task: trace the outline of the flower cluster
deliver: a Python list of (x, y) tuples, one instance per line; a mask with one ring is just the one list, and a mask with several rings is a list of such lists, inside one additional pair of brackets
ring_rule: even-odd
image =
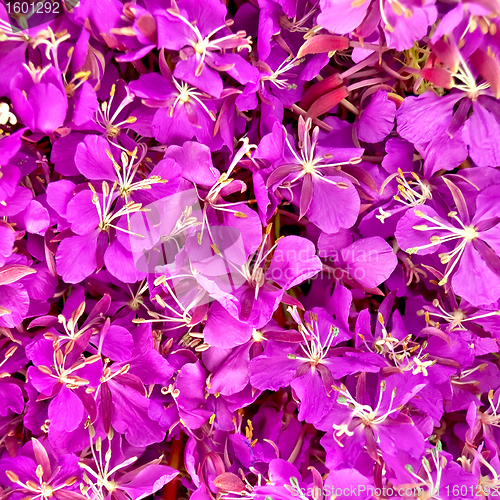
[(209, 500), (330, 500), (335, 498), (449, 500), (499, 496), (500, 480), (500, 88), (500, 4), (494, 1), (396, 0), (77, 0), (57, 4), (64, 12), (44, 18), (30, 16), (32, 2), (0, 2), (0, 500), (139, 500), (146, 498)]

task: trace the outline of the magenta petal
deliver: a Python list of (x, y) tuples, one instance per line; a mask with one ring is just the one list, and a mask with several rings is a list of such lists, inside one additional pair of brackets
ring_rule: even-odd
[(396, 106), (394, 102), (388, 99), (387, 92), (380, 90), (375, 93), (368, 105), (361, 113), (358, 123), (358, 136), (360, 140), (371, 143), (375, 143), (381, 141), (391, 132), (394, 127), (394, 123), (396, 111)]
[(325, 385), (318, 370), (310, 367), (304, 375), (296, 378), (291, 382), (291, 386), (296, 393), (300, 401), (299, 415), (298, 416), (299, 420), (304, 420), (309, 423), (314, 423), (323, 417), (325, 413), (331, 405), (332, 398), (328, 397), (325, 389)]
[(10, 197), (3, 201), (5, 202), (5, 205), (0, 204), (0, 216), (11, 216), (19, 214), (23, 210), (24, 210), (29, 203), (33, 199), (33, 194), (31, 190), (27, 188), (20, 186), (16, 186), (15, 190)]
[(78, 283), (94, 272), (97, 266), (96, 256), (97, 248), (97, 243), (100, 232), (101, 231), (97, 230), (85, 236), (74, 236), (63, 240), (59, 245), (55, 258), (57, 271), (66, 283)]
[(344, 189), (339, 188), (320, 178), (313, 178), (314, 191), (312, 200), (307, 215), (310, 221), (327, 233), (336, 233), (342, 228), (349, 228), (354, 225), (358, 217), (360, 205), (360, 198), (354, 186), (343, 177), (326, 177), (329, 181), (347, 183), (348, 187)]
[(220, 175), (218, 171), (213, 167), (210, 150), (207, 146), (192, 141), (184, 142), (183, 147), (175, 146), (170, 146), (165, 153), (165, 158), (173, 158), (180, 166), (183, 177), (197, 184), (211, 187), (218, 179)]
[(352, 7), (352, 0), (340, 0), (336, 1), (326, 0), (320, 0), (321, 13), (318, 17), (317, 22), (332, 33), (343, 34), (348, 33), (356, 29), (362, 22), (371, 3), (366, 1), (357, 7)]
[(482, 306), (491, 304), (500, 298), (500, 277), (492, 271), (472, 244), (468, 243), (465, 247), (458, 269), (452, 279), (452, 283), (455, 293), (475, 306)]
[(205, 64), (201, 73), (200, 76), (196, 76), (195, 73), (199, 63), (198, 57), (194, 55), (185, 60), (180, 60), (176, 65), (174, 72), (174, 76), (194, 86), (216, 98), (220, 97), (223, 88), (222, 79), (218, 72), (212, 69)]
[(249, 381), (248, 365), (250, 360), (249, 355), (249, 351), (252, 346), (252, 341), (235, 349), (234, 349), (230, 355), (225, 359), (220, 368), (216, 371), (211, 379), (209, 392), (214, 393), (219, 393), (226, 396), (230, 396), (244, 390)]
[(51, 133), (57, 128), (63, 125), (68, 105), (66, 96), (62, 94), (60, 90), (51, 83), (46, 84), (39, 84), (32, 87), (29, 92), (29, 99), (33, 107), (35, 118), (35, 128), (46, 133)]
[(143, 75), (137, 80), (130, 82), (129, 87), (132, 92), (137, 96), (146, 99), (151, 99), (159, 101), (165, 101), (175, 93), (175, 88), (172, 83), (161, 75), (154, 73), (150, 73)]
[(401, 106), (396, 113), (398, 126), (397, 130), (402, 138), (412, 143), (423, 144), (430, 142), (433, 138), (445, 132), (452, 119), (453, 108), (456, 102), (462, 97), (461, 93), (439, 97), (434, 93), (429, 91), (417, 97), (410, 96), (406, 98)]
[(77, 147), (84, 139), (85, 135), (77, 132), (74, 132), (70, 134), (59, 138), (54, 143), (51, 155), (51, 160), (54, 164), (55, 171), (68, 176), (78, 175), (79, 171), (75, 164), (75, 155)]
[[(363, 500), (371, 496), (367, 487), (370, 485), (370, 480), (353, 467), (349, 469), (339, 469), (331, 471), (325, 482), (325, 486), (333, 491), (335, 491), (339, 487), (343, 494), (336, 496), (336, 499), (341, 500), (349, 500), (353, 496), (358, 500)], [(355, 495), (350, 493), (352, 492), (356, 493)]]
[(61, 216), (65, 216), (66, 214), (68, 204), (72, 198), (76, 185), (72, 182), (68, 180), (59, 180), (61, 181), (51, 182), (47, 187), (47, 201), (51, 208), (52, 208)]
[(116, 178), (116, 173), (111, 160), (107, 155), (106, 150), (113, 151), (111, 146), (103, 137), (95, 135), (86, 137), (83, 143), (78, 144), (75, 156), (75, 164), (81, 174), (91, 180), (107, 180), (114, 181)]
[(71, 432), (77, 428), (84, 416), (84, 407), (80, 399), (71, 390), (64, 386), (63, 386), (56, 397), (50, 402), (48, 415), (51, 425), (55, 428)]
[(106, 250), (104, 256), (104, 262), (108, 271), (116, 278), (125, 283), (134, 283), (146, 276), (145, 273), (139, 270), (134, 260), (133, 254), (122, 245), (119, 241), (115, 240)]
[(72, 231), (79, 235), (85, 235), (91, 232), (97, 228), (100, 221), (97, 206), (92, 203), (93, 195), (92, 190), (86, 189), (76, 194), (67, 205), (67, 218), (71, 225)]
[[(412, 248), (422, 247), (430, 244), (430, 239), (432, 235), (445, 236), (449, 233), (444, 230), (425, 231), (413, 229), (415, 226), (419, 226), (428, 222), (414, 214), (417, 209), (410, 209), (406, 213), (398, 222), (395, 235), (399, 245), (403, 250), (407, 251)], [(420, 206), (418, 210), (426, 215), (437, 219), (441, 223), (450, 224), (440, 218), (433, 208), (425, 206)], [(434, 253), (439, 249), (440, 245), (432, 245), (418, 250), (418, 255), (425, 255)]]
[(400, 423), (397, 419), (387, 418), (384, 423), (375, 427), (374, 431), (380, 440), (380, 447), (383, 453), (395, 455), (402, 450), (406, 451), (411, 457), (419, 458), (422, 454), (424, 447), (424, 438), (419, 430), (413, 424), (407, 423)]
[(253, 359), (250, 363), (250, 382), (253, 387), (263, 390), (271, 390), (276, 391), (281, 387), (285, 387), (289, 385), (293, 379), (298, 367), (302, 362), (299, 360), (290, 358), (286, 355), (295, 353), (296, 346), (284, 346), (277, 343), (272, 345), (268, 343), (264, 354)]
[(389, 277), (397, 266), (398, 260), (392, 248), (385, 240), (377, 236), (361, 239), (341, 251), (344, 261), (347, 266), (347, 271), (350, 276), (366, 288), (373, 288), (379, 285)]
[(467, 157), (467, 148), (463, 139), (463, 134), (460, 130), (452, 138), (446, 131), (437, 136), (426, 146), (424, 156), (425, 160), (424, 169), (425, 178), (430, 178), (433, 174), (441, 169), (451, 170), (459, 166)]
[(0, 405), (0, 416), (6, 416), (10, 410), (18, 414), (22, 414), (24, 407), (24, 402), (23, 393), (18, 384), (9, 381), (9, 378), (0, 380), (0, 400), (2, 401), (2, 405)]
[(500, 162), (500, 143), (496, 140), (490, 140), (491, 137), (499, 137), (500, 133), (500, 124), (494, 114), (487, 110), (477, 102), (473, 102), (473, 112), (470, 118), (466, 121), (463, 131), (463, 138), (469, 149), (469, 153), (473, 161), (479, 166), (497, 166)]
[(125, 491), (131, 500), (140, 500), (147, 496), (152, 495), (165, 485), (174, 479), (180, 473), (169, 466), (153, 464), (147, 466), (138, 473), (133, 472), (120, 477), (118, 489)]
[(11, 98), (16, 114), (31, 131), (34, 131), (35, 127), (35, 118), (33, 108), (31, 104), (21, 90), (17, 88), (13, 88), (11, 91)]
[(129, 443), (134, 446), (146, 446), (162, 441), (165, 436), (165, 431), (160, 428), (157, 423), (151, 420), (148, 415), (149, 400), (138, 392), (127, 386), (117, 382), (114, 379), (108, 382), (112, 392), (113, 412), (112, 425), (115, 430), (123, 434)]
[(73, 118), (75, 125), (79, 126), (84, 124), (91, 120), (98, 107), (98, 103), (96, 95), (91, 85), (87, 81), (83, 83), (80, 89), (75, 95), (74, 102), (75, 100), (75, 108)]
[(385, 32), (389, 46), (401, 51), (412, 47), (415, 41), (425, 36), (428, 30), (428, 26), (434, 23), (437, 17), (437, 10), (433, 2), (422, 2), (421, 6), (417, 4), (411, 4), (412, 15), (410, 19), (403, 15), (396, 14), (388, 2), (384, 4), (384, 10), (389, 23), (393, 29), (389, 30), (386, 27)]
[(13, 250), (14, 242), (14, 231), (8, 226), (0, 225), (0, 267), (4, 265), (5, 259), (11, 255)]
[(204, 328), (204, 338), (206, 343), (212, 346), (223, 348), (230, 348), (244, 343), (249, 340), (252, 334), (252, 327), (245, 323), (241, 322), (236, 319), (221, 305), (217, 301), (210, 305), (206, 324)]
[(132, 334), (125, 328), (118, 325), (111, 325), (105, 334), (102, 346), (102, 353), (114, 361), (130, 361), (131, 356), (134, 345)]
[(44, 207), (36, 200), (32, 200), (28, 205), (21, 215), (23, 218), (24, 226), (29, 233), (35, 234), (44, 235), (50, 224), (50, 218), (48, 210)]
[(199, 361), (195, 363), (188, 363), (183, 366), (179, 372), (176, 382), (176, 388), (180, 391), (180, 395), (176, 399), (179, 409), (180, 416), (190, 429), (196, 429), (202, 426), (211, 416), (211, 412), (205, 408), (205, 401), (206, 372)]

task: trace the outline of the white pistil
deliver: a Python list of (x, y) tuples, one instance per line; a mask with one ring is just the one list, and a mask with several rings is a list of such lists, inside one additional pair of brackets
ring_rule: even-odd
[(92, 364), (98, 361), (101, 357), (100, 355), (96, 355), (85, 358), (82, 357), (69, 368), (65, 368), (66, 358), (71, 349), (72, 346), (71, 341), (65, 345), (65, 350), (64, 354), (59, 348), (54, 351), (53, 356), (53, 368), (56, 373), (52, 373), (52, 369), (43, 365), (38, 365), (39, 371), (57, 380), (62, 384), (71, 389), (75, 389), (81, 386), (87, 385), (91, 382), (76, 375), (72, 375), (73, 373), (86, 365)]
[(117, 175), (120, 195), (125, 198), (126, 203), (128, 203), (128, 195), (137, 190), (146, 189), (151, 189), (151, 186), (155, 184), (160, 184), (168, 182), (159, 176), (153, 175), (139, 181), (133, 182), (142, 161), (145, 157), (147, 148), (144, 144), (140, 143), (141, 151), (141, 156), (139, 159), (137, 155), (138, 148), (136, 147), (133, 152), (126, 151), (121, 151), (121, 166), (116, 162), (112, 154), (109, 150), (105, 151), (112, 162)]
[(430, 184), (426, 181), (422, 181), (416, 172), (411, 172), (413, 179), (408, 180), (406, 179), (402, 170), (398, 168), (398, 174), (392, 174), (383, 184), (380, 191), (382, 193), (385, 187), (392, 179), (397, 178), (399, 194), (394, 196), (394, 200), (395, 200), (405, 205), (390, 212), (385, 211), (381, 208), (379, 208), (379, 214), (375, 217), (384, 223), (387, 218), (399, 212), (406, 207), (413, 208), (424, 204), (427, 200), (432, 199), (432, 193)]
[(298, 357), (294, 358), (308, 363), (313, 367), (323, 363), (324, 358), (326, 357), (333, 342), (339, 332), (338, 328), (331, 325), (326, 339), (322, 343), (319, 330), (318, 319), (315, 314), (310, 313), (309, 318), (310, 323), (306, 322), (304, 323), (298, 314), (297, 307), (294, 306), (287, 309), (298, 325), (298, 329), (302, 336), (304, 341), (300, 346), (306, 357)]
[(6, 102), (1, 102), (0, 105), (0, 125), (7, 125), (7, 123), (10, 123), (10, 125), (16, 125), (17, 123), (17, 117), (9, 110), (9, 106)]
[(318, 7), (314, 4), (304, 15), (301, 19), (297, 20), (297, 15), (291, 20), (284, 14), (280, 19), (280, 25), (284, 27), (287, 31), (294, 32), (303, 32), (307, 33), (310, 28), (304, 27), (305, 23), (318, 11)]
[[(97, 322), (100, 318), (96, 318), (84, 326), (80, 329), (78, 329), (78, 321), (83, 314), (85, 310), (85, 300), (73, 311), (68, 321), (61, 313), (58, 317), (58, 322), (63, 326), (65, 334), (61, 335), (57, 335), (57, 338), (62, 339), (66, 339), (74, 342), (77, 340)], [(52, 339), (54, 334), (47, 334), (50, 335)]]
[(142, 296), (148, 289), (148, 284), (146, 281), (146, 277), (139, 283), (138, 289), (136, 293), (133, 292), (129, 284), (126, 285), (132, 298), (128, 303), (128, 307), (133, 310), (138, 310), (141, 306), (145, 307), (144, 304), (144, 300)]
[(232, 213), (239, 218), (247, 218), (246, 214), (238, 210), (231, 208), (235, 206), (244, 204), (246, 202), (224, 203), (219, 203), (221, 190), (233, 182), (233, 179), (230, 177), (237, 165), (245, 155), (249, 155), (250, 150), (257, 146), (250, 144), (248, 138), (245, 137), (240, 140), (244, 144), (234, 156), (230, 165), (227, 171), (222, 173), (219, 178), (204, 197), (200, 195), (197, 186), (193, 183), (196, 192), (199, 200), (203, 202), (202, 225), (200, 233), (198, 233), (198, 241), (201, 246), (205, 226), (213, 242), (214, 239), (211, 233), (208, 218), (208, 208), (221, 211)]
[(416, 313), (421, 316), (425, 314), (425, 319), (427, 323), (436, 326), (436, 323), (428, 318), (432, 316), (444, 319), (446, 322), (451, 323), (450, 331), (459, 330), (465, 330), (467, 329), (462, 323), (495, 316), (500, 315), (500, 310), (487, 312), (487, 313), (477, 315), (466, 316), (465, 312), (460, 309), (457, 309), (452, 312), (447, 312), (437, 298), (431, 304), (441, 312), (435, 312), (422, 309)]
[(23, 31), (14, 32), (11, 24), (4, 19), (0, 19), (0, 42), (8, 41), (12, 41), (22, 43), (22, 42), (29, 43), (35, 41), (28, 36), (28, 34)]
[(466, 93), (468, 97), (472, 100), (476, 100), (484, 91), (490, 87), (489, 83), (485, 82), (478, 85), (476, 83), (476, 78), (475, 78), (461, 54), (459, 50), (458, 52), (457, 50), (460, 62), (457, 72), (451, 75), (462, 83), (458, 84), (454, 84), (453, 87), (461, 90)]
[[(200, 318), (197, 322), (193, 322), (192, 311), (199, 305), (203, 303), (207, 300), (207, 296), (206, 291), (197, 285), (196, 278), (191, 274), (181, 274), (168, 277), (164, 275), (158, 278), (154, 282), (155, 286), (163, 286), (179, 309), (178, 310), (165, 301), (161, 296), (157, 294), (154, 299), (159, 305), (170, 313), (170, 315), (162, 314), (155, 311), (146, 310), (151, 319), (136, 318), (132, 322), (136, 324), (162, 322), (168, 322), (173, 323), (177, 326), (163, 329), (165, 331), (169, 331), (176, 330), (180, 328), (188, 328), (188, 333), (191, 334), (192, 329), (203, 321), (206, 318)], [(186, 306), (183, 304), (167, 281), (179, 278), (194, 280), (199, 289), (195, 295)]]
[(419, 482), (414, 486), (419, 487), (425, 486), (428, 490), (418, 496), (419, 500), (431, 500), (429, 499), (441, 500), (441, 497), (439, 496), (441, 481), (443, 470), (447, 465), (447, 461), (445, 457), (438, 454), (443, 450), (440, 443), (435, 448), (431, 449), (431, 455), (435, 470), (434, 474), (431, 470), (431, 464), (426, 457), (422, 457), (422, 467), (427, 476), (427, 480), (425, 480), (415, 473), (411, 467), (412, 466), (405, 466), (406, 470)]
[[(108, 102), (104, 101), (98, 109), (96, 116), (96, 123), (106, 130), (108, 138), (112, 139), (118, 136), (120, 132), (120, 128), (126, 124), (130, 124), (135, 122), (138, 118), (131, 116), (127, 117), (124, 121), (117, 123), (114, 122), (123, 109), (134, 100), (135, 96), (129, 92), (128, 87), (125, 87), (126, 91), (126, 95), (120, 103), (114, 113), (111, 116), (111, 109), (116, 89), (115, 83), (113, 84), (110, 93), (110, 98)], [(113, 144), (123, 150), (124, 148), (113, 142)]]
[(40, 483), (38, 484), (31, 480), (27, 480), (25, 483), (20, 480), (16, 473), (9, 470), (5, 471), (6, 476), (12, 481), (18, 484), (31, 493), (29, 496), (30, 500), (43, 499), (47, 499), (52, 497), (53, 493), (68, 486), (67, 481), (60, 485), (55, 487), (42, 480), (43, 470), (39, 464), (36, 470), (36, 475)]
[(124, 206), (114, 213), (111, 210), (111, 206), (114, 200), (114, 192), (119, 182), (115, 181), (110, 192), (108, 183), (103, 180), (102, 187), (102, 205), (98, 195), (93, 185), (89, 183), (89, 186), (93, 194), (92, 202), (96, 207), (100, 221), (99, 228), (103, 231), (108, 231), (111, 227), (115, 229), (140, 238), (145, 238), (145, 236), (130, 231), (130, 220), (129, 223), (129, 230), (124, 229), (111, 223), (125, 214), (128, 216), (133, 213), (148, 210), (142, 208), (142, 204), (130, 202), (125, 204)]
[(264, 335), (261, 331), (254, 328), (253, 327), (252, 336), (253, 340), (256, 342), (261, 342), (262, 340), (266, 340), (265, 336)]
[(255, 290), (255, 300), (257, 300), (259, 291), (265, 282), (265, 272), (264, 267), (268, 258), (277, 246), (279, 242), (279, 238), (264, 254), (264, 249), (268, 240), (268, 239), (272, 226), (271, 223), (266, 229), (266, 233), (257, 253), (250, 256), (247, 261), (242, 267), (240, 272), (245, 279)]
[(245, 38), (246, 34), (245, 32), (240, 32), (233, 34), (214, 40), (210, 40), (216, 33), (223, 29), (228, 27), (233, 22), (228, 22), (223, 25), (216, 28), (205, 37), (201, 33), (198, 27), (183, 16), (177, 10), (171, 9), (167, 9), (167, 12), (181, 21), (191, 29), (195, 38), (188, 41), (197, 54), (198, 65), (195, 71), (195, 76), (199, 77), (203, 71), (205, 59), (208, 51), (211, 50), (221, 50), (225, 48), (218, 45), (229, 40), (245, 40), (246, 43), (238, 43), (237, 50), (240, 51), (244, 48), (251, 49), (250, 41), (250, 37)]
[(450, 212), (448, 215), (460, 224), (461, 228), (456, 227), (438, 220), (425, 214), (419, 210), (415, 210), (415, 215), (436, 225), (428, 227), (426, 224), (413, 226), (413, 229), (420, 231), (446, 231), (451, 234), (441, 237), (436, 235), (430, 236), (430, 243), (422, 246), (409, 248), (405, 251), (412, 255), (420, 250), (440, 245), (443, 243), (455, 240), (460, 240), (459, 244), (451, 251), (439, 254), (440, 259), (442, 264), (446, 264), (452, 261), (451, 265), (447, 267), (446, 273), (439, 283), (440, 287), (447, 282), (450, 275), (458, 263), (468, 243), (475, 239), (478, 235), (476, 229), (472, 226), (466, 227), (463, 223), (457, 216), (456, 212)]
[(289, 71), (303, 62), (305, 58), (299, 59), (295, 58), (292, 56), (288, 56), (279, 66), (276, 70), (269, 75), (261, 78), (261, 82), (269, 81), (281, 90), (289, 89), (294, 88), (293, 85), (289, 85), (287, 77), (286, 79), (281, 76)]
[[(363, 160), (359, 157), (351, 158), (348, 162), (332, 163), (328, 163), (329, 158), (325, 155), (317, 156), (315, 150), (318, 141), (319, 131), (319, 127), (315, 127), (310, 137), (309, 132), (313, 122), (308, 118), (303, 125), (304, 127), (304, 137), (300, 138), (302, 142), (299, 156), (290, 143), (286, 129), (284, 129), (285, 135), (285, 141), (290, 151), (302, 169), (287, 187), (289, 188), (293, 187), (295, 183), (308, 174), (323, 181), (336, 186), (341, 189), (348, 189), (349, 184), (344, 182), (336, 182), (330, 179), (325, 178), (320, 170), (323, 168), (336, 168), (339, 170), (342, 165), (349, 165), (357, 164)], [(301, 117), (298, 119), (304, 121)]]
[(111, 442), (114, 433), (111, 429), (108, 435), (108, 449), (104, 455), (104, 462), (103, 464), (102, 445), (102, 441), (100, 437), (96, 438), (95, 447), (93, 440), (95, 433), (93, 426), (90, 424), (88, 428), (90, 439), (90, 448), (93, 461), (97, 470), (95, 470), (80, 460), (79, 465), (85, 471), (83, 475), (84, 482), (87, 484), (87, 492), (89, 488), (96, 499), (103, 500), (109, 496), (103, 493), (103, 488), (105, 488), (109, 494), (117, 489), (117, 483), (112, 480), (112, 476), (119, 470), (129, 466), (136, 461), (138, 457), (132, 457), (124, 461), (109, 471), (112, 453)]
[(380, 387), (378, 403), (374, 410), (370, 405), (363, 405), (357, 402), (352, 396), (348, 390), (343, 384), (340, 388), (335, 386), (332, 388), (340, 394), (337, 401), (340, 405), (348, 407), (352, 409), (352, 413), (347, 421), (339, 425), (333, 424), (334, 431), (333, 436), (336, 442), (343, 447), (338, 439), (344, 435), (352, 435), (353, 431), (349, 431), (349, 424), (354, 418), (358, 418), (363, 426), (368, 427), (376, 426), (381, 424), (391, 415), (397, 412), (401, 411), (401, 407), (392, 408), (393, 403), (396, 395), (396, 387), (392, 391), (388, 409), (384, 413), (380, 413), (380, 408), (382, 404), (382, 399), (385, 388), (385, 382), (381, 382)]
[(42, 78), (47, 71), (53, 66), (49, 64), (43, 68), (43, 69), (39, 67), (35, 67), (33, 63), (30, 60), (28, 64), (23, 63), (24, 68), (25, 68), (30, 75), (32, 79), (34, 84), (38, 84), (40, 83)]
[(172, 77), (172, 80), (179, 94), (172, 105), (169, 109), (168, 113), (169, 117), (172, 117), (175, 108), (178, 103), (184, 104), (193, 100), (197, 102), (204, 110), (209, 116), (212, 121), (216, 121), (216, 117), (213, 112), (209, 110), (205, 104), (200, 98), (204, 96), (203, 92), (198, 91), (193, 87), (190, 86), (186, 83), (177, 81), (175, 77)]
[(490, 390), (488, 394), (488, 399), (490, 406), (485, 412), (481, 414), (480, 419), (483, 425), (489, 425), (497, 427), (500, 427), (500, 414), (498, 413), (500, 405), (500, 398), (497, 397), (497, 402), (495, 405), (494, 400), (494, 391)]
[(32, 47), (35, 48), (41, 45), (45, 45), (45, 57), (52, 62), (55, 68), (59, 69), (58, 52), (59, 45), (71, 38), (71, 34), (66, 30), (56, 33), (55, 34), (49, 25), (46, 30), (38, 33), (32, 43)]
[[(428, 344), (425, 342), (421, 345), (412, 341), (413, 346), (411, 347), (408, 345), (411, 340), (411, 334), (407, 335), (404, 339), (400, 340), (396, 338), (386, 329), (384, 320), (380, 312), (378, 315), (378, 321), (381, 325), (382, 337), (374, 342), (374, 351), (387, 356), (393, 361), (395, 366), (403, 371), (412, 371), (413, 374), (421, 373), (425, 376), (429, 376), (427, 369), (435, 364), (437, 360), (425, 361), (429, 354), (422, 354)], [(364, 337), (358, 334), (362, 339), (370, 352), (373, 352), (368, 345)], [(413, 353), (420, 348), (418, 355), (412, 357)]]
[[(398, 195), (394, 195), (394, 199), (410, 207), (413, 207), (424, 204), (427, 200), (432, 199), (432, 195), (430, 186), (427, 182), (423, 182), (415, 172), (410, 172), (414, 180), (406, 180), (401, 169), (398, 169), (399, 178), (397, 176), (398, 188), (399, 192), (404, 199), (401, 199)], [(416, 191), (414, 187), (420, 189), (420, 192)]]

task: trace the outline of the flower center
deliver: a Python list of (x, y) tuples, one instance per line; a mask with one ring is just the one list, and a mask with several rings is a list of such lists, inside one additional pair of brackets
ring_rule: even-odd
[(252, 337), (255, 342), (260, 342), (265, 339), (264, 335), (258, 330), (254, 328), (252, 333)]
[(194, 44), (194, 47), (193, 47), (196, 52), (196, 53), (201, 55), (204, 54), (207, 48), (209, 42), (206, 38), (202, 41), (200, 41)]
[(466, 227), (463, 232), (464, 236), (464, 238), (468, 240), (469, 241), (471, 241), (476, 238), (478, 234), (474, 227), (470, 226), (468, 227)]
[(451, 251), (438, 254), (442, 264), (452, 263), (447, 268), (444, 276), (439, 283), (440, 286), (444, 285), (447, 281), (452, 272), (457, 265), (468, 243), (475, 239), (479, 235), (473, 226), (465, 226), (461, 220), (457, 217), (457, 213), (453, 211), (448, 214), (448, 216), (458, 222), (461, 227), (457, 227), (442, 221), (428, 215), (419, 210), (415, 210), (413, 214), (435, 225), (429, 226), (426, 224), (416, 225), (412, 228), (418, 231), (431, 232), (440, 231), (449, 233), (444, 236), (440, 236), (434, 233), (430, 238), (429, 244), (409, 248), (405, 251), (411, 254), (416, 253), (420, 250), (435, 246), (439, 246), (443, 243), (455, 240), (459, 240), (458, 245)]

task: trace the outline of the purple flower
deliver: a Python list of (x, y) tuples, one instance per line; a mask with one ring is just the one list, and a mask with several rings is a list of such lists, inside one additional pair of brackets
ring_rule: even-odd
[(337, 167), (350, 164), (359, 163), (362, 150), (350, 148), (335, 148), (324, 146), (318, 142), (319, 130), (317, 126), (310, 135), (311, 122), (299, 118), (299, 152), (290, 142), (287, 132), (276, 129), (267, 136), (266, 149), (259, 148), (257, 156), (269, 159), (274, 168), (267, 179), (266, 185), (274, 190), (279, 189), (282, 196), (288, 199), (299, 208), (299, 218), (306, 217), (326, 233), (334, 233), (343, 228), (351, 228), (355, 223), (359, 213), (359, 196), (348, 175), (343, 173)]
[(228, 49), (236, 49), (240, 51), (251, 48), (249, 40), (246, 36), (245, 32), (231, 33), (228, 27), (233, 23), (226, 21), (226, 9), (224, 5), (213, 1), (203, 7), (199, 4), (191, 0), (181, 0), (171, 8), (157, 14), (158, 32), (158, 38), (160, 47), (171, 49), (179, 52), (180, 59), (175, 68), (174, 76), (190, 84), (215, 97), (220, 97), (223, 87), (222, 80), (217, 71), (224, 71), (243, 84), (255, 78), (256, 70), (238, 54), (229, 52)]
[(78, 462), (78, 457), (74, 455), (62, 455), (56, 460), (38, 439), (32, 438), (31, 442), (26, 444), (19, 455), (13, 458), (2, 458), (0, 466), (0, 472), (2, 476), (2, 482), (11, 486), (14, 493), (14, 498), (45, 498), (54, 497), (60, 500), (82, 500), (86, 498), (78, 492), (82, 474)]
[(358, 36), (367, 37), (379, 26), (383, 30), (389, 46), (399, 50), (409, 49), (415, 41), (426, 35), (429, 27), (434, 23), (437, 17), (437, 10), (432, 0), (421, 4), (411, 1), (403, 1), (396, 4), (389, 2), (383, 2), (379, 5), (369, 2), (350, 3), (342, 0), (332, 1), (320, 0), (321, 13), (318, 17), (319, 24), (333, 33), (345, 34), (354, 31)]
[[(462, 205), (457, 206), (459, 213), (452, 211), (448, 213), (448, 220), (442, 217), (433, 209), (427, 206), (411, 210), (399, 221), (396, 234), (399, 244), (411, 254), (416, 253), (424, 255), (430, 254), (442, 249), (439, 257), (442, 264), (446, 265), (445, 271), (440, 274), (439, 285), (444, 285), (450, 281), (456, 293), (473, 305), (479, 306), (492, 304), (500, 298), (500, 282), (497, 274), (499, 258), (496, 253), (497, 211), (496, 187), (484, 189), (477, 197), (477, 210), (471, 220)], [(470, 269), (476, 270), (472, 275)]]

